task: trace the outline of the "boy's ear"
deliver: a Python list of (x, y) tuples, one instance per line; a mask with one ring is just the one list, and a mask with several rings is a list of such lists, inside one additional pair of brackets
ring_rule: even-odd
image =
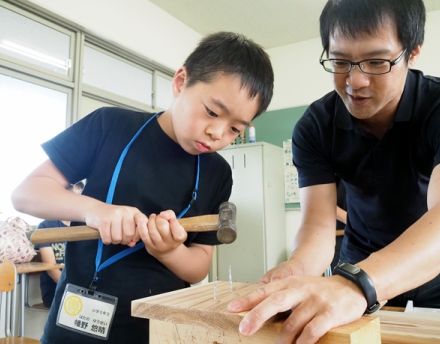
[(182, 90), (185, 86), (187, 78), (187, 73), (185, 67), (180, 67), (175, 73), (172, 82), (173, 95), (175, 96), (179, 95)]

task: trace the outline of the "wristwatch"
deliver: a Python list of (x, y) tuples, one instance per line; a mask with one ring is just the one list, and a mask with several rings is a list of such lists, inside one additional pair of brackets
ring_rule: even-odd
[(367, 306), (365, 314), (370, 314), (376, 311), (380, 308), (380, 304), (377, 300), (376, 290), (372, 281), (366, 272), (354, 265), (347, 263), (339, 263), (334, 269), (333, 273), (341, 276), (353, 282), (360, 288), (364, 295), (367, 301)]

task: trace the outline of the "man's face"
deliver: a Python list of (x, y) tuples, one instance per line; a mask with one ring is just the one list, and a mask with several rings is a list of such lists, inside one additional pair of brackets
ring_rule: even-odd
[(246, 128), (256, 114), (258, 107), (258, 97), (250, 98), (247, 88), (241, 88), (241, 80), (239, 76), (220, 74), (209, 82), (198, 82), (187, 88), (186, 83), (186, 74), (185, 69), (181, 69), (176, 74), (173, 81), (173, 87), (175, 99), (172, 108), (163, 115), (171, 117), (169, 135), (187, 152), (191, 154), (198, 154), (216, 151), (225, 147), (236, 139), (239, 133)]
[[(403, 91), (408, 70), (408, 64), (403, 56), (397, 64), (393, 66), (389, 73), (380, 75), (371, 75), (361, 72), (358, 66), (354, 66), (348, 74), (334, 74), (334, 83), (336, 91), (342, 99), (346, 107), (353, 117), (370, 122), (380, 121), (393, 118)], [(402, 44), (399, 42), (394, 24), (388, 20), (372, 35), (367, 34), (354, 38), (345, 37), (337, 29), (329, 41), (329, 58), (340, 58), (356, 62), (364, 59), (375, 58), (394, 60), (400, 55), (403, 50)]]

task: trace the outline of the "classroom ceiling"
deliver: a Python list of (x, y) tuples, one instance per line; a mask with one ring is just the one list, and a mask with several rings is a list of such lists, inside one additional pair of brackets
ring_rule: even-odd
[[(197, 32), (203, 35), (218, 31), (233, 31), (240, 32), (251, 38), (267, 49), (285, 45), (314, 38), (319, 36), (319, 15), (327, 0), (149, 0)], [(428, 11), (440, 10), (440, 0), (423, 0)]]

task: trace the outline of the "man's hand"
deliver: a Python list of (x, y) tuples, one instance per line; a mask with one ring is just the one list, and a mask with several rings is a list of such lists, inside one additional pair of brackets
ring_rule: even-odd
[(147, 229), (139, 231), (141, 238), (145, 245), (148, 253), (157, 258), (164, 256), (177, 248), (187, 239), (187, 233), (178, 221), (175, 214), (172, 210), (166, 210), (157, 215), (155, 214), (151, 214), (148, 219)]
[(85, 217), (85, 221), (88, 226), (95, 228), (99, 231), (102, 240), (104, 244), (118, 244), (127, 245), (131, 247), (135, 245), (140, 238), (140, 231), (145, 231), (147, 227), (148, 218), (138, 209), (134, 207), (113, 205), (100, 202), (100, 203), (89, 210)]
[(360, 318), (366, 309), (367, 303), (361, 291), (356, 285), (340, 276), (324, 277), (298, 277), (294, 276), (271, 282), (263, 285), (257, 290), (244, 297), (232, 301), (228, 306), (228, 311), (237, 312), (249, 311), (240, 323), (239, 330), (242, 335), (251, 335), (261, 328), (266, 321), (274, 315), (281, 312), (292, 310), (291, 314), (284, 322), (278, 343), (285, 343), (310, 344), (315, 343), (332, 328), (345, 324)]
[(269, 283), (269, 282), (293, 276), (299, 276), (303, 275), (303, 267), (297, 263), (292, 260), (287, 260), (268, 271), (266, 273), (260, 280), (263, 283)]

